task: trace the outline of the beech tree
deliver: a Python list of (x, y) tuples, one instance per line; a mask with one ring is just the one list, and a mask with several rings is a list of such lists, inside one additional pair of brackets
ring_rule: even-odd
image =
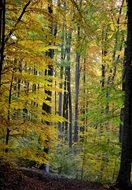
[[(119, 132), (119, 127), (122, 123), (120, 120), (120, 112), (124, 105), (121, 79), (124, 55), (124, 40), (126, 37), (126, 9), (125, 0), (120, 1), (110, 0), (87, 0), (25, 0), (21, 1), (15, 0), (8, 0), (6, 7), (2, 6), (5, 1), (0, 0), (0, 27), (1, 65), (0, 74), (2, 73), (0, 101), (0, 156), (5, 155), (9, 160), (13, 156), (17, 160), (21, 159), (32, 165), (32, 160), (37, 168), (41, 166), (45, 169), (47, 162), (53, 171), (57, 173), (90, 180), (96, 180), (102, 182), (107, 181), (115, 181), (118, 173), (119, 165), (120, 144), (118, 140)], [(125, 95), (124, 123), (121, 138), (123, 135), (122, 152), (122, 160), (118, 180), (119, 183), (128, 186), (130, 179), (130, 174), (131, 142), (130, 138), (131, 128), (131, 85), (130, 81), (131, 73), (131, 3), (129, 0), (128, 21), (128, 30), (127, 46), (125, 56), (123, 87)]]
[(131, 65), (132, 61), (132, 2), (131, 0), (127, 0), (127, 15), (128, 19), (127, 24), (127, 37), (125, 53), (124, 69), (123, 76), (123, 90), (125, 94), (124, 108), (123, 117), (122, 145), (121, 160), (120, 168), (119, 173), (117, 180), (118, 185), (122, 188), (129, 189), (131, 189), (132, 187), (130, 180), (131, 178), (131, 172), (132, 152), (132, 63)]

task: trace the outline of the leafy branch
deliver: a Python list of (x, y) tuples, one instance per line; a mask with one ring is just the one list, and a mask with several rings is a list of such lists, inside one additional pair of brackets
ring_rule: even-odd
[(32, 1), (33, 0), (29, 0), (24, 7), (21, 13), (16, 22), (14, 26), (10, 31), (9, 33), (5, 38), (4, 43), (6, 43), (9, 39), (10, 37), (16, 29), (17, 26), (21, 20), (26, 11), (26, 10)]

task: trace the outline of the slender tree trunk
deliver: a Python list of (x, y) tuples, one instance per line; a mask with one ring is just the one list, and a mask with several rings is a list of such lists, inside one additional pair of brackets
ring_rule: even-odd
[[(12, 98), (12, 91), (13, 85), (14, 73), (14, 69), (12, 73), (12, 78), (11, 79), (9, 91), (8, 102), (8, 106), (7, 121), (7, 127), (5, 140), (5, 144), (8, 145), (9, 144), (10, 130), (11, 132), (10, 127), (10, 123), (11, 115), (10, 117), (11, 113), (10, 115), (10, 109)], [(8, 152), (8, 148), (6, 148), (5, 150), (6, 154)]]
[(87, 101), (88, 103), (86, 92), (86, 58), (84, 58), (84, 61), (83, 66), (84, 64), (83, 73), (83, 79), (84, 93), (84, 110), (85, 118), (84, 125), (83, 134), (85, 130), (86, 130), (87, 126), (87, 116), (86, 115), (88, 111), (88, 106)]
[(127, 31), (128, 31), (127, 36), (127, 44), (125, 52), (124, 72), (123, 85), (123, 90), (125, 93), (124, 117), (123, 122), (124, 120), (123, 127), (122, 145), (121, 160), (119, 174), (117, 180), (118, 185), (123, 188), (126, 189), (132, 189), (132, 187), (130, 181), (131, 172), (132, 152), (132, 63), (131, 65), (132, 61), (132, 2), (131, 0), (127, 0), (127, 4), (128, 10), (127, 14), (128, 18)]
[(54, 73), (55, 77), (55, 95), (54, 99), (55, 105), (54, 110), (56, 116), (57, 113), (57, 93), (56, 89), (57, 85), (56, 80), (56, 69), (55, 71), (55, 75)]
[(121, 51), (123, 47), (124, 39), (124, 33), (122, 36), (121, 42), (119, 41), (118, 43), (120, 28), (120, 22), (123, 8), (125, 1), (126, 0), (122, 0), (121, 7), (120, 5), (119, 13), (117, 21), (117, 30), (115, 38), (115, 42), (113, 54), (113, 64), (114, 62), (113, 70), (113, 74), (112, 71), (109, 73), (112, 73), (111, 79), (110, 80), (113, 85), (115, 77), (116, 76), (117, 64), (120, 57), (120, 55), (119, 55), (116, 57), (117, 48), (119, 44), (120, 43), (121, 43), (120, 48), (119, 47), (120, 51)]
[(68, 81), (67, 74), (67, 68), (65, 68), (65, 74), (64, 89), (63, 104), (63, 116), (66, 120), (63, 124), (63, 130), (62, 128), (64, 135), (64, 139), (66, 143), (68, 140), (68, 98), (69, 94), (68, 96), (67, 82)]
[[(63, 96), (62, 92), (59, 92), (59, 97), (58, 108), (58, 112), (59, 116), (62, 116), (62, 101), (63, 103), (62, 99), (63, 101)], [(62, 135), (62, 123), (59, 122), (58, 124), (59, 136), (61, 139)], [(60, 72), (60, 79), (63, 79), (63, 68), (61, 65)], [(59, 86), (60, 88), (61, 90), (63, 86), (62, 81)]]
[[(76, 62), (75, 77), (75, 116), (74, 131), (74, 142), (78, 142), (78, 127), (79, 129), (78, 124), (78, 111), (80, 110), (78, 110), (79, 94), (79, 88), (80, 84), (79, 86), (80, 80), (80, 54), (77, 50), (76, 57)], [(78, 38), (78, 42), (79, 44), (80, 34), (80, 26), (78, 26), (78, 35), (77, 33)]]
[(4, 50), (5, 42), (4, 43), (5, 36), (5, 7), (6, 1), (5, 0), (1, 0), (0, 3), (0, 87), (1, 85), (2, 70), (4, 57)]
[[(63, 23), (62, 33), (61, 40), (62, 38), (61, 51), (61, 64), (63, 64), (63, 63), (65, 60), (65, 53), (66, 55), (65, 49), (65, 45), (64, 47), (65, 41), (64, 25)], [(63, 93), (61, 92), (59, 92), (59, 99), (58, 104), (59, 102), (58, 109), (58, 113), (61, 117), (63, 115), (62, 110), (63, 97)], [(63, 133), (62, 135), (63, 129), (62, 130), (63, 123), (58, 122), (60, 123), (58, 123), (59, 137), (63, 138), (62, 137)], [(62, 65), (60, 67), (60, 79), (63, 80), (63, 71), (64, 73), (63, 69), (64, 70)], [(61, 89), (63, 88), (63, 84), (61, 80), (61, 84), (60, 82), (59, 87)]]
[(109, 110), (109, 95), (110, 97), (109, 86), (110, 78), (108, 77), (107, 81), (106, 78), (106, 68), (107, 70), (105, 59), (104, 59), (107, 55), (108, 54), (107, 45), (107, 35), (108, 37), (107, 31), (107, 27), (105, 32), (105, 29), (102, 34), (103, 49), (102, 50), (102, 63), (103, 61), (102, 66), (102, 80), (101, 82), (102, 90), (106, 90), (105, 96), (106, 100), (106, 104), (104, 108), (104, 112), (103, 110), (104, 113), (106, 122), (105, 123), (106, 128), (108, 129), (109, 124), (108, 120)]
[(87, 86), (86, 81), (86, 58), (84, 58), (83, 65), (83, 101), (84, 101), (82, 105), (82, 113), (80, 114), (83, 114), (85, 116), (83, 122), (83, 124), (80, 128), (81, 135), (80, 136), (80, 141), (83, 142), (84, 142), (84, 132), (86, 131), (87, 125), (87, 121), (88, 117), (87, 119), (88, 107), (88, 103), (87, 92), (86, 88), (87, 88), (86, 84)]
[(68, 31), (67, 38), (67, 46), (66, 50), (67, 56), (67, 63), (68, 65), (66, 69), (67, 73), (67, 84), (68, 96), (69, 112), (68, 111), (69, 115), (68, 113), (69, 117), (69, 147), (72, 147), (72, 102), (71, 87), (71, 71), (70, 67), (71, 67), (70, 63), (71, 59), (70, 55), (71, 53), (71, 41), (72, 35), (71, 30), (69, 33)]
[(69, 147), (72, 147), (72, 102), (71, 87), (71, 75), (70, 66), (68, 69), (68, 86), (67, 90), (68, 88), (69, 100)]
[(101, 84), (103, 90), (105, 86), (105, 81), (106, 69), (104, 65), (102, 63), (102, 68), (101, 69), (102, 73), (102, 77)]

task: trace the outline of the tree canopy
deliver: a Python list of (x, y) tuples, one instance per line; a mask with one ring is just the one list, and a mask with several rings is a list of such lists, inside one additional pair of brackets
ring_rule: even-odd
[[(100, 1), (96, 0), (25, 0), (1, 0), (0, 5), (0, 110), (0, 157), (2, 157), (10, 162), (15, 162), (18, 166), (35, 167), (46, 170), (46, 171), (84, 180), (103, 182), (121, 182), (123, 177), (125, 186), (130, 176), (130, 171), (128, 171), (128, 178), (124, 179), (124, 170), (131, 165), (131, 139), (132, 135), (131, 130), (131, 53), (131, 19), (131, 1), (119, 0), (104, 0)], [(124, 156), (130, 162), (122, 166)], [(128, 150), (129, 154), (122, 154)]]

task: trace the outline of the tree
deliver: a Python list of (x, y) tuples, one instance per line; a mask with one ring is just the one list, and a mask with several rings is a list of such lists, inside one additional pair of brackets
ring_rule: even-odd
[(132, 56), (132, 2), (131, 0), (127, 0), (127, 9), (128, 7), (127, 14), (128, 18), (127, 25), (127, 39), (125, 53), (124, 69), (123, 84), (123, 90), (125, 94), (124, 107), (123, 129), (122, 139), (122, 143), (121, 160), (119, 174), (117, 180), (118, 185), (123, 188), (127, 189), (131, 189), (132, 187), (130, 180), (131, 176), (131, 172), (132, 152), (132, 81)]
[[(79, 104), (79, 95), (80, 89), (79, 91), (80, 84), (79, 86), (80, 80), (80, 53), (78, 49), (77, 48), (76, 57), (76, 62), (75, 77), (75, 116), (74, 131), (74, 142), (78, 142), (78, 132), (79, 128), (78, 123), (79, 107), (78, 102)], [(77, 42), (79, 47), (79, 44), (81, 30), (80, 32), (80, 26), (78, 22), (77, 25)], [(79, 6), (81, 9), (82, 3), (82, 1), (79, 2)]]
[(4, 55), (4, 48), (5, 42), (4, 44), (5, 34), (5, 7), (6, 1), (5, 0), (1, 0), (0, 3), (0, 87), (1, 85), (1, 80), (2, 70)]
[[(48, 11), (51, 21), (50, 23), (49, 21), (49, 26), (50, 32), (52, 37), (55, 37), (57, 32), (57, 27), (53, 20), (53, 4), (52, 0), (49, 0), (48, 5)], [(52, 77), (53, 77), (54, 73), (53, 64), (52, 62), (48, 65), (48, 69), (46, 69), (45, 74), (45, 76)], [(45, 113), (46, 111), (46, 114), (51, 114), (52, 112), (51, 106), (44, 103), (43, 104), (42, 108)], [(47, 95), (47, 96), (46, 100), (50, 102), (52, 101), (52, 90), (45, 90), (45, 92)], [(44, 151), (47, 155), (49, 152), (49, 145), (50, 141), (48, 136), (47, 139), (45, 142), (46, 142), (46, 146), (44, 147)], [(47, 57), (49, 57), (52, 61), (54, 57), (54, 49), (49, 49), (49, 51), (47, 53)], [(42, 168), (47, 172), (49, 172), (49, 168), (48, 165), (43, 164), (41, 167)], [(46, 122), (47, 127), (49, 127), (50, 126), (50, 122)], [(52, 86), (52, 79), (49, 79), (49, 82), (51, 82), (51, 88)], [(52, 45), (52, 43), (49, 43), (49, 45)]]

